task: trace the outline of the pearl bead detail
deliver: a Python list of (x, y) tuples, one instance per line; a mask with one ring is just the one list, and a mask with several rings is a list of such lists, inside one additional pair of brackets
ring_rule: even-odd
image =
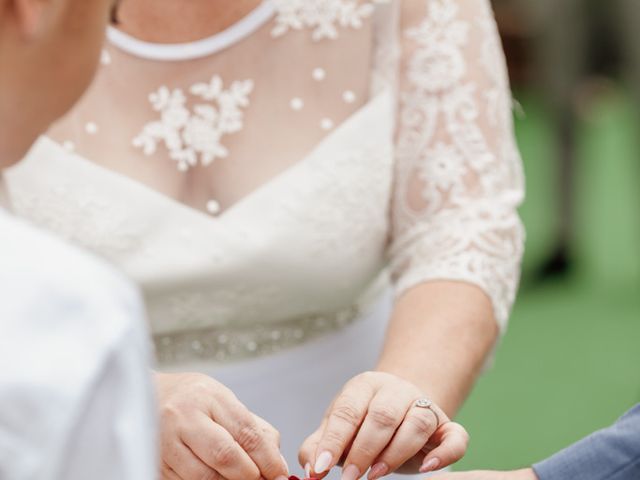
[(206, 209), (210, 214), (215, 215), (219, 213), (221, 209), (220, 203), (215, 200), (209, 200), (206, 205)]
[(100, 62), (103, 65), (110, 65), (112, 60), (111, 61), (111, 56), (109, 52), (107, 50), (103, 49), (101, 53)]
[(85, 130), (87, 134), (94, 135), (98, 132), (98, 127), (96, 123), (92, 122), (88, 122), (85, 126)]
[(321, 121), (320, 125), (323, 130), (330, 130), (333, 128), (334, 124), (334, 123), (331, 119), (327, 118), (323, 118)]
[(350, 90), (346, 90), (348, 91), (343, 92), (342, 99), (343, 97), (344, 102), (350, 104), (355, 102), (356, 98), (356, 96), (354, 92)]
[(297, 97), (290, 100), (290, 107), (295, 111), (299, 111), (303, 109), (304, 105), (304, 103), (302, 99)]
[(323, 81), (326, 77), (326, 71), (322, 68), (317, 67), (313, 70), (312, 74), (312, 78), (317, 81)]

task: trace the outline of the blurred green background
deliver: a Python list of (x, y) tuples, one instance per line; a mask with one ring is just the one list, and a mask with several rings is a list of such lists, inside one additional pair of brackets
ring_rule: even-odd
[(494, 368), (484, 375), (459, 417), (471, 434), (470, 452), (457, 469), (507, 469), (530, 465), (597, 429), (607, 425), (640, 400), (640, 27), (640, 2), (636, 0), (495, 0), (494, 5), (508, 58), (516, 102), (516, 132), (525, 163), (528, 197), (521, 210), (528, 234), (522, 286), (508, 332), (498, 352)]

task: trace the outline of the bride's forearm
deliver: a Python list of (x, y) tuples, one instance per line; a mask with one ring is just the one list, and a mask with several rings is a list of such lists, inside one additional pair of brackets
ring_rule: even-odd
[(458, 282), (436, 281), (420, 285), (408, 291), (398, 301), (388, 328), (384, 349), (377, 367), (381, 371), (395, 374), (419, 386), (451, 416), (457, 412), (470, 391), (497, 339), (498, 331), (489, 298), (476, 286)]

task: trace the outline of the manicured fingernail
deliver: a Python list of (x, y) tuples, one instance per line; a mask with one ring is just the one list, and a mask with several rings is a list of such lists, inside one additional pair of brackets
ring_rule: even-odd
[(311, 478), (311, 467), (310, 463), (306, 463), (305, 466), (304, 471), (305, 469), (305, 478)]
[(388, 471), (388, 464), (381, 462), (372, 466), (369, 472), (368, 476), (368, 480), (376, 480), (386, 475)]
[(359, 469), (356, 465), (352, 464), (343, 469), (342, 473), (341, 480), (357, 480), (360, 476), (360, 471)]
[(419, 473), (426, 473), (434, 470), (439, 466), (440, 462), (441, 461), (437, 458), (432, 458), (424, 463), (421, 467), (419, 471), (421, 472)]
[(323, 473), (328, 470), (331, 464), (332, 460), (332, 454), (328, 451), (324, 451), (317, 457), (314, 469), (314, 473)]
[(287, 462), (283, 455), (281, 455), (281, 458), (286, 468), (288, 474), (290, 472), (289, 467)]

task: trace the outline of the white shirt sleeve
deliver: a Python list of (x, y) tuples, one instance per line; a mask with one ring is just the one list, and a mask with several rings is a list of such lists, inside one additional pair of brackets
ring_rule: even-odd
[(76, 421), (69, 433), (69, 446), (63, 457), (60, 472), (55, 478), (69, 480), (112, 480), (117, 479), (134, 480), (155, 478), (154, 423), (154, 411), (148, 388), (148, 369), (139, 369), (142, 350), (138, 332), (132, 330), (104, 364), (104, 368), (80, 409)]
[(150, 345), (144, 325), (142, 303), (136, 291), (118, 275), (94, 260), (0, 213), (0, 363), (0, 478), (15, 480), (75, 480), (86, 479), (149, 480), (156, 477), (155, 414), (151, 382)]

